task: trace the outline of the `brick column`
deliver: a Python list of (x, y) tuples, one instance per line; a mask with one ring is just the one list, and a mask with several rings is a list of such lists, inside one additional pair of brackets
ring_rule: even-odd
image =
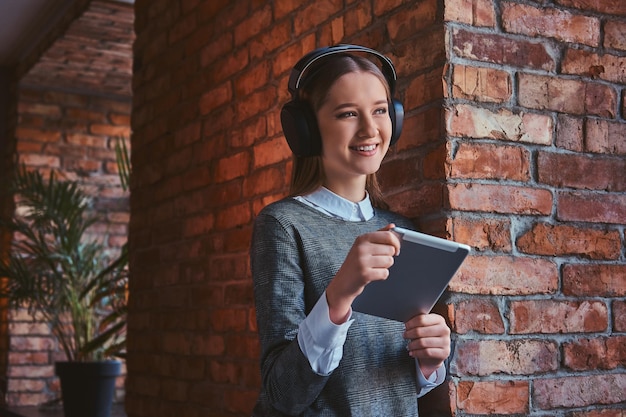
[(448, 225), (452, 238), (472, 245), (476, 250), (451, 285), (450, 315), (456, 335), (456, 348), (451, 363), (450, 399), (458, 415), (554, 413), (563, 408), (595, 410), (575, 415), (593, 415), (606, 407), (602, 415), (620, 415), (615, 409), (625, 402), (626, 364), (623, 298), (626, 294), (626, 260), (624, 256), (624, 225), (626, 221), (626, 129), (622, 93), (626, 80), (625, 3), (560, 0), (554, 6), (490, 0), (461, 1), (446, 0), (449, 57), (446, 124), (448, 143), (446, 155), (448, 203), (451, 211)]

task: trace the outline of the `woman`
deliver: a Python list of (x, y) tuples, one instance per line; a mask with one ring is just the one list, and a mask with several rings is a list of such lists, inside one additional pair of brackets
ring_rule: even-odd
[[(313, 51), (296, 64), (289, 85), (294, 99), (283, 108), (282, 120), (285, 136), (296, 155), (290, 196), (264, 208), (256, 219), (251, 250), (251, 259), (261, 350), (262, 389), (254, 412), (255, 416), (301, 415), (306, 416), (417, 416), (417, 398), (444, 381), (443, 363), (450, 353), (450, 331), (442, 317), (434, 314), (419, 315), (404, 323), (352, 312), (351, 304), (369, 282), (386, 279), (394, 256), (400, 251), (400, 239), (391, 229), (396, 225), (411, 228), (411, 223), (405, 218), (386, 210), (375, 175), (392, 141), (397, 139), (401, 127), (402, 107), (392, 97), (396, 71), (389, 60), (376, 52), (362, 47), (345, 45)], [(371, 61), (353, 52), (368, 52), (383, 62), (382, 70)]]

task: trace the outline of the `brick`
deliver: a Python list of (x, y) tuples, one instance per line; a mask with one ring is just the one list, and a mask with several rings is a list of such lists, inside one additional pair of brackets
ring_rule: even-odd
[(231, 135), (230, 145), (234, 147), (247, 147), (251, 146), (258, 141), (260, 142), (268, 136), (267, 131), (267, 119), (264, 117), (254, 118), (254, 119), (240, 127), (240, 129), (233, 129)]
[(481, 27), (495, 27), (496, 19), (494, 5), (491, 0), (448, 0), (445, 5), (444, 12), (444, 20), (467, 24), (472, 26)]
[(455, 333), (464, 334), (471, 332), (476, 332), (482, 334), (503, 334), (505, 330), (503, 321), (498, 307), (494, 301), (483, 299), (471, 299), (454, 305), (452, 325), (452, 329)]
[(497, 414), (518, 414), (527, 415), (529, 411), (529, 397), (530, 391), (529, 382), (516, 380), (504, 380), (500, 381), (459, 381), (457, 388), (457, 406), (459, 410), (468, 414), (482, 414), (486, 415)]
[(445, 62), (445, 33), (441, 30), (433, 30), (423, 34), (420, 42), (404, 42), (393, 49), (393, 54), (387, 54), (394, 63), (399, 77), (403, 77), (427, 70), (431, 69), (434, 63), (441, 63)]
[(378, 172), (378, 177), (380, 182), (384, 187), (386, 189), (393, 189), (407, 184), (407, 178), (419, 178), (421, 174), (420, 164), (417, 158), (408, 158), (406, 159), (395, 159), (386, 161)]
[(422, 107), (441, 99), (443, 95), (443, 87), (441, 79), (442, 70), (439, 68), (436, 69), (427, 73), (418, 75), (411, 81), (405, 93), (404, 106), (407, 112), (413, 109)]
[[(208, 62), (207, 65), (211, 70), (207, 78), (210, 83), (216, 84), (225, 82), (244, 69), (250, 64), (249, 52), (247, 48), (241, 48), (215, 58), (217, 59), (213, 62)], [(204, 67), (204, 61), (202, 66)]]
[(598, 46), (600, 38), (600, 18), (571, 13), (567, 11), (553, 8), (545, 7), (538, 8), (531, 6), (504, 2), (502, 13), (502, 22), (504, 31), (536, 37), (552, 37), (564, 42), (585, 44), (591, 46)]
[(49, 394), (41, 393), (9, 393), (7, 396), (7, 404), (11, 406), (38, 406), (45, 403), (50, 401), (51, 399)]
[(26, 379), (17, 379), (13, 378), (8, 381), (7, 392), (42, 392), (46, 388), (46, 384), (44, 380)]
[(476, 256), (472, 255), (466, 259), (449, 285), (450, 291), (471, 294), (516, 295), (545, 294), (554, 294), (558, 289), (559, 274), (556, 264), (552, 261), (543, 259), (505, 256)]
[(414, 218), (422, 216), (428, 213), (439, 212), (443, 203), (443, 193), (440, 184), (425, 183), (416, 186), (408, 190), (389, 195), (385, 195), (385, 199), (392, 209), (392, 210), (402, 214), (407, 217)]
[(13, 321), (9, 323), (8, 329), (11, 335), (26, 335), (51, 336), (51, 331), (50, 324), (48, 323), (31, 321), (27, 322), (17, 322)]
[(205, 234), (209, 232), (213, 229), (215, 221), (214, 217), (212, 213), (202, 214), (186, 218), (183, 222), (183, 226), (182, 235), (186, 237), (190, 237)]
[(22, 126), (18, 126), (15, 131), (16, 138), (18, 139), (18, 142), (22, 140), (28, 140), (28, 139), (40, 142), (49, 143), (53, 143), (61, 141), (61, 132), (57, 131), (52, 131), (33, 128)]
[(622, 84), (626, 84), (626, 58), (613, 55), (606, 53), (601, 55), (588, 51), (572, 49), (567, 49), (562, 63), (561, 72), (564, 74), (569, 74), (601, 79), (611, 82)]
[(584, 121), (580, 118), (576, 118), (561, 114), (557, 115), (556, 135), (556, 139), (555, 143), (557, 147), (577, 152), (582, 152), (584, 148)]
[(47, 351), (31, 352), (21, 352), (9, 351), (8, 354), (8, 363), (12, 365), (46, 365), (50, 364), (50, 356)]
[(604, 38), (604, 48), (610, 48), (617, 49), (622, 51), (626, 50), (626, 23), (614, 20), (607, 20), (604, 26), (605, 37)]
[(496, 139), (507, 141), (523, 142), (547, 145), (552, 144), (553, 121), (551, 117), (537, 114), (520, 112), (516, 113), (504, 108), (494, 111), (469, 105), (456, 105), (453, 109), (446, 110), (446, 119), (447, 133), (453, 136)]
[[(386, 19), (387, 30), (391, 41), (395, 43), (401, 42), (409, 38), (435, 24), (437, 20), (438, 6), (437, 1), (431, 0), (410, 4), (410, 7), (404, 8), (399, 12), (393, 14)], [(347, 19), (350, 15), (349, 13), (346, 17)]]
[(510, 252), (512, 248), (510, 227), (512, 223), (507, 219), (495, 219), (489, 218), (473, 219), (461, 218), (460, 216), (452, 219), (452, 234), (453, 240), (470, 245), (480, 251), (489, 250), (500, 252)]
[(403, 4), (403, 0), (380, 0), (374, 3), (374, 16), (380, 16), (386, 14), (391, 11), (397, 8)]
[(453, 70), (452, 85), (452, 97), (465, 99), (482, 102), (502, 103), (508, 101), (512, 95), (512, 87), (511, 78), (508, 72), (496, 69), (459, 65), (455, 65)]
[[(65, 118), (74, 119), (82, 122), (86, 121), (105, 122), (107, 121), (106, 115), (104, 112), (81, 108), (69, 108), (65, 110)], [(124, 123), (127, 125), (130, 123)]]
[[(208, 271), (208, 275), (211, 281), (224, 281), (232, 279), (234, 277), (238, 278), (246, 276), (249, 265), (248, 256), (245, 254), (237, 254), (231, 255), (229, 254), (217, 255), (211, 258)], [(220, 248), (222, 252), (224, 252), (224, 248)]]
[(343, 6), (343, 2), (338, 0), (319, 0), (307, 6), (293, 15), (293, 36), (296, 37), (327, 20), (329, 18), (339, 12)]
[(613, 318), (613, 327), (615, 331), (622, 332), (626, 331), (626, 301), (615, 300), (612, 304)]
[(609, 15), (617, 15), (626, 16), (626, 4), (619, 0), (595, 0), (591, 1), (587, 0), (556, 0), (557, 4), (578, 9), (582, 11), (593, 11)]
[(276, 167), (272, 167), (265, 169), (256, 171), (247, 176), (244, 181), (243, 192), (244, 197), (248, 198), (256, 195), (269, 193), (279, 191), (286, 185), (286, 179), (283, 171)]
[(214, 177), (216, 182), (223, 182), (244, 176), (249, 173), (250, 168), (249, 168), (251, 157), (250, 153), (247, 151), (243, 151), (228, 157), (224, 157), (218, 160)]
[(253, 13), (234, 27), (234, 40), (235, 46), (240, 46), (255, 36), (268, 28), (272, 22), (272, 9), (270, 4)]
[(626, 265), (565, 264), (563, 268), (563, 295), (582, 297), (622, 297), (626, 296)]
[[(599, 190), (613, 192), (622, 192), (626, 190), (626, 177), (614, 175), (618, 172), (626, 172), (626, 159), (617, 157), (612, 158), (574, 154), (567, 154), (539, 152), (537, 162), (538, 182), (561, 188), (572, 188), (592, 190)], [(586, 172), (594, 175), (580, 175)]]
[(616, 92), (609, 86), (597, 83), (539, 75), (519, 73), (519, 89), (518, 98), (519, 104), (525, 107), (541, 110), (549, 110), (578, 115), (585, 114), (611, 118), (615, 116), (617, 99)]
[(568, 416), (573, 417), (626, 417), (626, 410), (622, 409), (608, 408), (605, 409), (600, 408), (596, 409), (582, 411), (578, 411), (568, 414)]
[(23, 378), (43, 379), (50, 378), (54, 376), (54, 366), (51, 364), (42, 365), (33, 365), (11, 366), (8, 369), (7, 376), (9, 379), (16, 378), (20, 379)]
[(89, 128), (89, 132), (96, 135), (118, 136), (122, 136), (126, 137), (130, 136), (130, 128), (127, 126), (117, 126), (102, 124), (92, 124)]
[(262, 61), (251, 69), (246, 71), (234, 81), (234, 91), (237, 96), (244, 96), (250, 94), (255, 90), (261, 87), (267, 83), (269, 79), (269, 75), (270, 65), (268, 61)]
[(510, 334), (526, 334), (537, 333), (541, 334), (560, 333), (578, 333), (601, 332), (606, 331), (608, 323), (608, 312), (607, 307), (603, 302), (595, 301), (581, 301), (577, 302), (571, 301), (547, 300), (532, 300), (528, 301), (514, 301), (510, 303)]
[(553, 225), (545, 223), (535, 223), (531, 229), (520, 235), (516, 242), (517, 248), (523, 253), (558, 257), (575, 256), (581, 258), (604, 260), (615, 260), (619, 258), (621, 253), (621, 237), (618, 231), (597, 230), (588, 228), (577, 227), (566, 225)]
[[(181, 194), (176, 197), (174, 202), (174, 206), (173, 210), (177, 213), (178, 216), (187, 215), (194, 213), (202, 212), (205, 206), (205, 196), (201, 190), (196, 190), (198, 191), (190, 192), (185, 194)], [(165, 223), (169, 223), (173, 219), (169, 218), (170, 219), (164, 219)], [(179, 225), (172, 224), (173, 228), (179, 227)], [(178, 182), (176, 182), (172, 185), (174, 185)]]
[(554, 371), (559, 368), (559, 350), (556, 343), (542, 340), (532, 340), (501, 341), (497, 340), (463, 341), (457, 344), (454, 357), (451, 364), (451, 372), (458, 375), (483, 376), (503, 373), (510, 375), (526, 375)]
[[(316, 48), (315, 36), (308, 36), (299, 42), (288, 46), (288, 47), (280, 51), (276, 60), (273, 61), (272, 74), (277, 77), (286, 72), (290, 72), (292, 68), (299, 60), (303, 55)], [(286, 87), (286, 82), (282, 84)]]
[(225, 409), (232, 413), (240, 413), (240, 415), (250, 415), (258, 396), (258, 390), (237, 388), (237, 389), (228, 390), (224, 397)]
[(276, 96), (276, 87), (272, 86), (267, 86), (262, 89), (256, 91), (251, 94), (243, 101), (237, 102), (236, 107), (236, 116), (238, 121), (242, 122), (269, 109), (276, 104), (271, 100), (266, 98)]
[(504, 146), (488, 144), (460, 143), (456, 150), (453, 158), (447, 162), (449, 174), (450, 178), (458, 178), (491, 179), (521, 181), (528, 181), (530, 178), (530, 153), (525, 148), (514, 146)]
[(553, 378), (538, 379), (533, 382), (532, 402), (537, 409), (546, 410), (580, 407), (603, 404), (618, 404), (626, 401), (626, 373), (604, 373), (596, 375), (572, 376)]
[(250, 280), (249, 282), (229, 284), (227, 284), (225, 288), (224, 299), (225, 306), (231, 306), (229, 307), (240, 306), (246, 307), (254, 304), (254, 297), (252, 283)]
[(626, 223), (626, 196), (615, 194), (608, 194), (589, 192), (562, 192), (557, 194), (557, 219), (563, 221), (584, 221), (596, 223), (622, 224)]
[(344, 23), (343, 30), (344, 36), (350, 36), (361, 31), (365, 28), (371, 25), (372, 19), (371, 3), (367, 2), (359, 2), (351, 11), (350, 13), (346, 13), (343, 17)]
[(244, 202), (244, 203), (229, 207), (218, 211), (216, 215), (216, 223), (215, 223), (217, 230), (224, 230), (244, 225), (251, 221), (251, 212), (249, 202)]
[(264, 167), (278, 163), (290, 158), (292, 154), (286, 141), (283, 137), (259, 143), (253, 148), (253, 165), (255, 169), (257, 168)]
[(61, 106), (53, 104), (35, 103), (29, 103), (22, 100), (18, 102), (18, 107), (17, 109), (19, 113), (41, 115), (51, 119), (58, 119), (62, 117), (62, 110)]
[(61, 168), (61, 163), (60, 158), (56, 156), (51, 156), (35, 154), (19, 154), (19, 162), (31, 167), (59, 168)]
[(233, 33), (230, 31), (219, 34), (213, 41), (207, 43), (200, 51), (200, 63), (201, 67), (206, 67), (212, 65), (222, 57), (234, 49)]
[(549, 190), (505, 185), (481, 184), (449, 184), (447, 188), (450, 207), (456, 210), (518, 214), (549, 215), (552, 210), (552, 195)]
[(626, 124), (622, 123), (598, 119), (587, 119), (585, 122), (585, 150), (589, 152), (617, 155), (626, 155), (626, 141), (622, 139), (626, 136)]
[[(451, 34), (452, 51), (457, 57), (503, 65), (508, 65), (520, 68), (527, 68), (540, 69), (546, 71), (553, 71), (557, 68), (554, 59), (546, 48), (548, 44), (530, 41), (526, 41), (496, 34), (489, 34), (454, 28)], [(512, 55), (511, 50), (518, 52)]]
[(277, 20), (293, 12), (294, 10), (302, 5), (302, 2), (298, 0), (282, 0), (284, 1), (277, 2), (274, 6), (274, 15)]
[(205, 115), (209, 113), (232, 100), (232, 87), (230, 81), (217, 86), (201, 96), (198, 106), (198, 109), (201, 115)]
[(226, 348), (229, 353), (236, 357), (246, 359), (255, 360), (258, 358), (260, 353), (259, 340), (258, 336), (254, 334), (248, 334), (241, 333), (237, 334), (231, 334), (226, 337)]
[(563, 344), (564, 366), (575, 371), (596, 370), (610, 370), (626, 365), (626, 336), (614, 336), (592, 339), (578, 339)]
[(442, 124), (443, 111), (437, 108), (433, 107), (419, 112), (416, 114), (411, 114), (405, 115), (403, 130), (400, 139), (392, 150), (400, 151), (410, 149), (417, 148), (421, 145), (438, 140), (442, 134)]
[(162, 332), (161, 340), (162, 352), (167, 354), (186, 355), (190, 353), (192, 343), (189, 339), (188, 333), (180, 331), (175, 332), (171, 331), (169, 332)]

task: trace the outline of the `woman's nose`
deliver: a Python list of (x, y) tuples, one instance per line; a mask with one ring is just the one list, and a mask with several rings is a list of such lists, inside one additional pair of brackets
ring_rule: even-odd
[(360, 117), (359, 124), (359, 128), (358, 135), (361, 137), (371, 138), (376, 136), (377, 128), (375, 123), (372, 117), (368, 115)]

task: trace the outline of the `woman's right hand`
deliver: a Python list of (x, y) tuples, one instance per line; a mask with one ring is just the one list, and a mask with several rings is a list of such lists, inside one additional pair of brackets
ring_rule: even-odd
[(398, 235), (390, 230), (396, 226), (391, 223), (382, 229), (357, 237), (344, 262), (326, 290), (327, 300), (329, 307), (331, 321), (336, 324), (340, 324), (346, 321), (350, 312), (351, 305), (354, 300), (363, 290), (366, 285), (372, 281), (383, 280), (389, 276), (388, 268), (394, 264), (394, 257), (400, 252), (400, 239)]

